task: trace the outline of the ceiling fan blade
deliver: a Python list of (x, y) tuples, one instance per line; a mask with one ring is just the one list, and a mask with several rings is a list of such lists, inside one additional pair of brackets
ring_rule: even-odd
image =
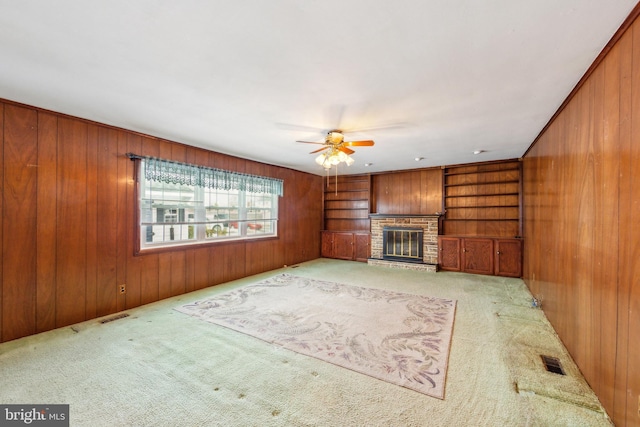
[(327, 146), (322, 148), (321, 148), (317, 150), (315, 150), (309, 153), (312, 154), (316, 153), (322, 151), (323, 151), (329, 148), (331, 148)]
[(333, 124), (336, 126), (335, 129), (340, 129), (343, 121), (344, 115), (346, 109), (346, 105), (342, 104), (334, 104), (329, 107), (327, 111), (327, 123)]
[(358, 141), (344, 142), (344, 145), (351, 146), (372, 146), (374, 145), (374, 141), (372, 140), (361, 140), (363, 141)]
[(374, 131), (378, 130), (382, 130), (399, 129), (404, 128), (411, 127), (411, 123), (400, 122), (394, 123), (382, 124), (377, 126), (373, 126), (358, 128), (352, 128), (344, 129), (344, 133), (358, 133)]
[(338, 149), (348, 155), (355, 153), (355, 151), (345, 147), (339, 147)]
[(302, 141), (296, 141), (296, 142), (301, 143), (316, 144), (323, 145), (326, 143), (324, 142), (318, 142)]
[(308, 126), (285, 123), (276, 123), (276, 126), (281, 129), (286, 130), (302, 132), (315, 133), (324, 134), (326, 133), (326, 129)]

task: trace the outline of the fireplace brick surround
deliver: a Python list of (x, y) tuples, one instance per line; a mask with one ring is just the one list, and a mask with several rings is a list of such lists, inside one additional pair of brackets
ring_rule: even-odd
[[(368, 265), (377, 265), (395, 268), (436, 272), (438, 260), (438, 228), (440, 215), (404, 215), (382, 214), (370, 214), (371, 226), (371, 256), (368, 260)], [(384, 227), (393, 227), (422, 228), (424, 233), (423, 238), (423, 262), (421, 263), (396, 261), (383, 259), (383, 231)]]

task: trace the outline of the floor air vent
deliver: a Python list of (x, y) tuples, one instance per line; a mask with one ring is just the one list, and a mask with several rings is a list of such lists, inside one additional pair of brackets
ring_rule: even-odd
[(558, 358), (553, 357), (544, 355), (540, 355), (547, 371), (561, 375), (566, 375), (564, 371)]
[(126, 313), (121, 313), (123, 314), (116, 315), (102, 320), (99, 322), (103, 324), (107, 323), (124, 318), (128, 317), (130, 315)]

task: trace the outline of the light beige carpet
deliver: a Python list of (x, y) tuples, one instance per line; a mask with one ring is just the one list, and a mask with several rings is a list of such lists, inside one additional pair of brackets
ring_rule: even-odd
[[(96, 319), (41, 334), (0, 344), (0, 403), (24, 403), (70, 404), (71, 425), (83, 427), (144, 426), (283, 427), (332, 426), (349, 427), (455, 426), (560, 427), (612, 426), (597, 400), (540, 309), (531, 309), (531, 296), (522, 280), (517, 279), (447, 272), (431, 273), (394, 269), (341, 260), (320, 259), (272, 271), (126, 311), (130, 316), (104, 324)], [(439, 399), (269, 344), (256, 338), (179, 313), (173, 308), (190, 302), (214, 297), (281, 273), (353, 285), (456, 300), (455, 322), (448, 363), (445, 399)], [(544, 371), (540, 358), (540, 353), (560, 358), (567, 373), (566, 377)]]
[(348, 285), (285, 274), (281, 274), (226, 293), (177, 307), (176, 310), (315, 358), (438, 398), (443, 398), (451, 336), (455, 310), (455, 300), (403, 293), (395, 291)]

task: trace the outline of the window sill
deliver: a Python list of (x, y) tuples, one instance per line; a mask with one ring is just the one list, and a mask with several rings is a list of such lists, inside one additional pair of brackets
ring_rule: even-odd
[(278, 240), (280, 236), (274, 235), (267, 235), (263, 236), (254, 236), (242, 238), (237, 238), (223, 239), (211, 241), (199, 241), (191, 243), (187, 243), (161, 246), (161, 245), (142, 249), (138, 248), (134, 253), (134, 256), (142, 256), (161, 253), (185, 251), (187, 250), (200, 249), (210, 247), (252, 242), (270, 240)]

